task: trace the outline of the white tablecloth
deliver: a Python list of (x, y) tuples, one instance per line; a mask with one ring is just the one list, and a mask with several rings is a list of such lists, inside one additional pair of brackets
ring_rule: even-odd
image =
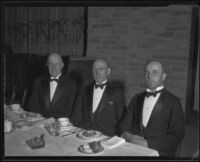
[[(112, 149), (104, 149), (104, 151), (96, 154), (86, 154), (82, 153), (77, 150), (80, 145), (86, 144), (92, 141), (80, 139), (75, 134), (64, 137), (55, 136), (51, 136), (45, 129), (39, 126), (34, 126), (24, 130), (20, 129), (16, 129), (10, 133), (5, 133), (5, 156), (158, 156), (158, 152), (155, 150), (143, 147), (130, 143), (126, 142), (123, 144)], [(33, 150), (24, 142), (34, 137), (38, 137), (45, 132), (45, 147), (43, 148), (37, 149), (33, 149)], [(20, 119), (17, 115), (11, 119), (15, 121)], [(102, 135), (98, 140), (105, 138), (106, 136)]]

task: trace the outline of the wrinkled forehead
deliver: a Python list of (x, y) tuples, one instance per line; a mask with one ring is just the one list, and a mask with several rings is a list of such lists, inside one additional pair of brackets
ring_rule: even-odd
[(153, 70), (162, 71), (162, 69), (163, 71), (162, 66), (160, 62), (155, 62), (157, 61), (153, 62), (150, 62), (148, 65), (147, 63), (146, 70)]
[(96, 60), (93, 64), (93, 68), (102, 67), (106, 68), (107, 67), (107, 63), (103, 60)]

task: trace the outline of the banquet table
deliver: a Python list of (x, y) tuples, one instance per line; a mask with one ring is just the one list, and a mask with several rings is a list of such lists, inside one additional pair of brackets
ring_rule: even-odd
[[(85, 154), (78, 151), (78, 147), (81, 145), (87, 144), (87, 143), (92, 141), (90, 140), (85, 140), (78, 138), (76, 134), (72, 134), (67, 136), (62, 137), (60, 136), (53, 136), (48, 133), (45, 129), (45, 128), (37, 125), (33, 125), (32, 127), (25, 129), (14, 129), (12, 132), (8, 133), (4, 133), (4, 155), (7, 156), (159, 156), (157, 151), (152, 149), (140, 146), (130, 143), (126, 142), (116, 147), (111, 149), (105, 148), (102, 152), (93, 154)], [(45, 132), (45, 138), (44, 136), (45, 143), (45, 147), (37, 149), (32, 149), (27, 145), (25, 141), (29, 140), (29, 139), (34, 137), (38, 137)], [(12, 112), (8, 112), (14, 114), (9, 116), (9, 117), (11, 121), (15, 122), (20, 119), (20, 117)], [(108, 136), (103, 135), (98, 138), (95, 140), (100, 140), (105, 138)]]

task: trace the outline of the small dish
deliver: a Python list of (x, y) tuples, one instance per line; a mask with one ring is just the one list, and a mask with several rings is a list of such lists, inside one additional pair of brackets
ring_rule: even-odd
[(45, 119), (45, 118), (41, 116), (42, 115), (35, 113), (25, 112), (21, 114), (21, 118), (22, 118), (27, 121), (32, 122), (34, 122)]
[[(90, 145), (91, 143), (83, 145), (81, 145), (78, 147), (78, 151), (85, 154), (95, 154), (102, 153), (104, 150), (105, 149), (101, 146), (100, 145), (99, 150), (96, 150), (92, 149)], [(93, 143), (95, 142), (91, 142)], [(97, 143), (96, 141), (95, 143)]]
[(69, 122), (69, 118), (58, 118), (57, 121), (60, 122)]
[(20, 120), (15, 123), (14, 124), (15, 128), (21, 129), (22, 130), (26, 130), (32, 127), (33, 126), (32, 122), (28, 122), (24, 120)]
[(94, 130), (84, 130), (84, 131), (77, 133), (77, 137), (81, 139), (88, 140), (99, 138), (101, 135), (102, 137), (102, 133)]

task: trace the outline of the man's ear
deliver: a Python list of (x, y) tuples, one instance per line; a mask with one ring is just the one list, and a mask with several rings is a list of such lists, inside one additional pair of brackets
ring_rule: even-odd
[(163, 72), (162, 81), (165, 81), (167, 76), (167, 75), (168, 74), (164, 73)]
[(111, 71), (111, 68), (108, 68), (107, 71), (107, 75), (110, 75)]
[(64, 62), (62, 62), (62, 70), (64, 66)]

